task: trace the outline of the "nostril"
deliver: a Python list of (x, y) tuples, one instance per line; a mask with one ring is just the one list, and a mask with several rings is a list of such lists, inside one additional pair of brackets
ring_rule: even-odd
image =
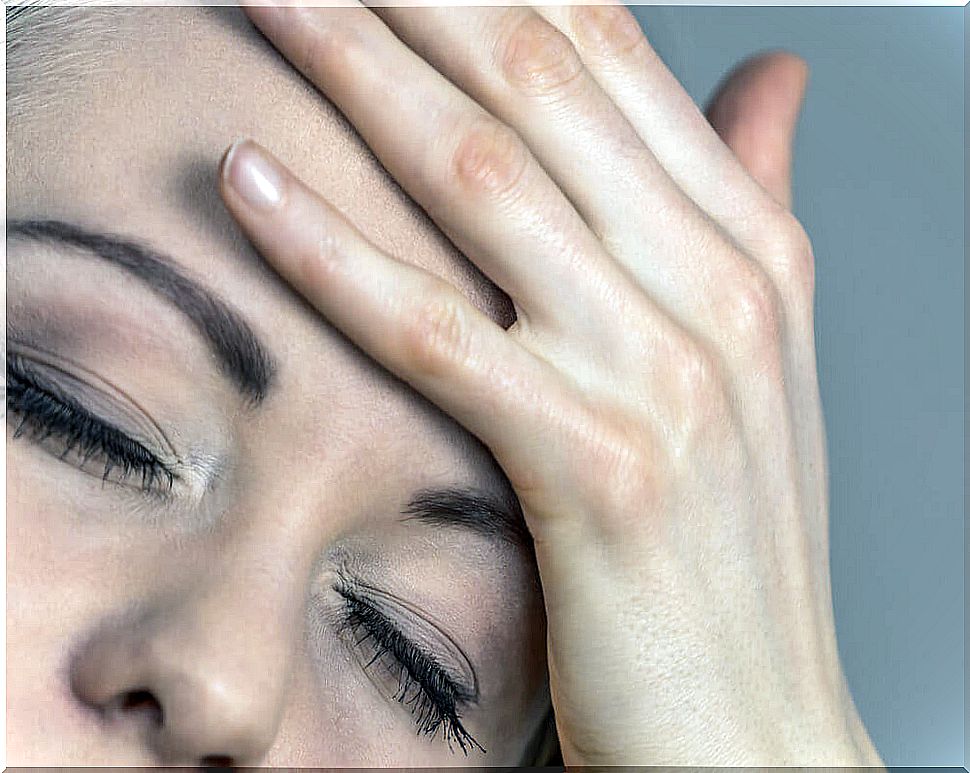
[(233, 760), (230, 756), (218, 755), (209, 755), (201, 759), (201, 766), (208, 768), (230, 768), (234, 766)]
[(120, 704), (121, 711), (133, 711), (148, 713), (158, 725), (162, 723), (162, 707), (152, 693), (146, 690), (134, 690), (125, 693), (122, 697)]

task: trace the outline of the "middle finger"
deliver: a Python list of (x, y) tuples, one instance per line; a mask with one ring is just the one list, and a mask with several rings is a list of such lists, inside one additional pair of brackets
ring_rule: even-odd
[[(287, 58), (336, 103), (386, 167), (462, 251), (513, 298), (522, 331), (577, 332), (600, 341), (616, 307), (643, 293), (685, 329), (723, 350), (736, 346), (722, 320), (749, 294), (744, 286), (757, 279), (755, 266), (671, 179), (633, 128), (577, 58), (567, 38), (530, 8), (424, 8), (382, 9), (394, 32), (367, 8), (248, 7), (249, 15)], [(534, 86), (547, 77), (563, 87)], [(566, 62), (542, 68), (551, 46), (551, 62)]]
[[(246, 12), (281, 52), (334, 102), (352, 123), (382, 163), (464, 254), (512, 298), (518, 315), (518, 328), (534, 322), (539, 327), (561, 329), (564, 309), (585, 309), (606, 304), (622, 278), (619, 267), (517, 134), (486, 111), (401, 42), (374, 13), (365, 8), (249, 7)], [(600, 289), (601, 304), (597, 304), (596, 288)]]
[(637, 223), (638, 246), (654, 253), (662, 247), (662, 233), (643, 218), (644, 213), (677, 210), (685, 217), (693, 216), (700, 223), (700, 212), (671, 178), (630, 123), (590, 73), (568, 38), (530, 7), (409, 7), (391, 6), (371, 9), (409, 46), (496, 117), (516, 129), (551, 176), (563, 190), (595, 233), (612, 247), (630, 232), (630, 223)]
[[(515, 129), (601, 241), (607, 251), (647, 295), (683, 327), (734, 360), (742, 343), (726, 319), (741, 317), (741, 323), (769, 299), (772, 290), (758, 265), (732, 241), (729, 231), (680, 187), (630, 122), (622, 109), (601, 86), (567, 36), (531, 7), (392, 7), (373, 9), (403, 41), (491, 113)], [(717, 161), (711, 154), (701, 152), (694, 163), (700, 165)]]

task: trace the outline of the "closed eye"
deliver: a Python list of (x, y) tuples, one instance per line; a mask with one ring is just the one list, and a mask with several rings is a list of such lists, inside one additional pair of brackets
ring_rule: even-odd
[(57, 458), (85, 471), (89, 471), (91, 459), (100, 462), (100, 476), (103, 482), (126, 484), (139, 479), (142, 492), (164, 493), (171, 490), (178, 475), (149, 449), (120, 429), (97, 417), (29, 364), (25, 357), (8, 352), (6, 359), (6, 402), (9, 415), (17, 420), (14, 437), (26, 436), (54, 454)]
[(477, 700), (477, 689), (458, 683), (435, 657), (416, 644), (401, 631), (375, 606), (354, 593), (348, 583), (334, 585), (334, 590), (344, 599), (343, 630), (348, 633), (365, 670), (379, 668), (392, 683), (390, 697), (409, 708), (418, 726), (418, 732), (435, 738), (440, 732), (453, 752), (455, 743), (466, 756), (473, 747), (485, 752), (484, 747), (468, 733), (461, 721), (461, 710)]

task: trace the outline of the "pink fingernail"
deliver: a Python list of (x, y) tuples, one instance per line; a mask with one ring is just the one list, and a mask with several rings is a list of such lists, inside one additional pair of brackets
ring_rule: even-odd
[(252, 207), (262, 210), (271, 210), (277, 208), (282, 201), (283, 178), (276, 164), (252, 141), (248, 139), (234, 142), (227, 153), (223, 165), (223, 174), (228, 184)]

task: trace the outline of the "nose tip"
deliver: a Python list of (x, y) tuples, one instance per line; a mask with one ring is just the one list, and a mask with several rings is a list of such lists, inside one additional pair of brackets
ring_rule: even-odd
[(274, 739), (278, 722), (274, 691), (238, 664), (226, 663), (221, 665), (196, 663), (194, 668), (184, 670), (168, 679), (158, 679), (163, 719), (151, 742), (157, 756), (168, 764), (197, 765), (212, 767), (254, 766), (259, 764)]
[[(116, 713), (131, 715), (135, 714), (144, 715), (152, 726), (159, 727), (164, 726), (164, 714), (161, 704), (152, 692), (140, 689), (129, 691), (121, 695), (117, 702)], [(200, 766), (207, 769), (222, 769), (237, 767), (236, 762), (232, 756), (226, 755), (210, 754), (202, 757), (199, 761)]]
[(97, 632), (74, 657), (71, 666), (71, 688), (78, 701), (97, 710), (103, 719), (105, 731), (138, 738), (141, 745), (163, 765), (221, 768), (258, 765), (275, 739), (284, 688), (281, 652), (265, 643), (226, 650), (212, 646), (211, 635), (191, 635), (184, 627), (139, 621)]

